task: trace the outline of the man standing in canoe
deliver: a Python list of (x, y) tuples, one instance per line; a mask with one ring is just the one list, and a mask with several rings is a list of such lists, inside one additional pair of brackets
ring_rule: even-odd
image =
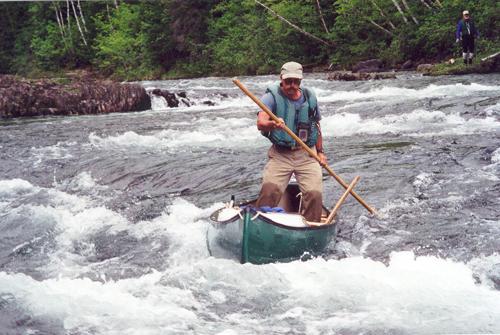
[(462, 41), (463, 54), (464, 64), (472, 64), (472, 60), (474, 55), (475, 45), (475, 38), (479, 37), (479, 33), (475, 27), (474, 23), (470, 17), (470, 14), (468, 10), (464, 10), (462, 14), (463, 14), (463, 18), (459, 21), (457, 25), (456, 36), (456, 42)]
[(303, 75), (302, 65), (296, 62), (287, 62), (281, 67), (280, 83), (268, 88), (261, 101), (280, 119), (279, 123), (271, 119), (269, 115), (262, 111), (258, 113), (257, 127), (273, 144), (268, 152), (269, 160), (264, 169), (262, 187), (256, 205), (273, 207), (277, 206), (293, 172), (303, 195), (302, 214), (308, 221), (320, 222), (322, 210), (322, 173), (320, 164), (289, 135), (283, 130), (284, 124), (290, 129), (305, 143), (318, 154), (322, 165), (326, 165), (327, 159), (323, 151), (321, 130), (319, 122), (321, 118), (317, 102), (316, 96), (312, 90), (300, 86)]

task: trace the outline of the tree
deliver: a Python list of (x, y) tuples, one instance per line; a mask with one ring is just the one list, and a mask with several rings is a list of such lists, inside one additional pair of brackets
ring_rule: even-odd
[(28, 3), (12, 3), (0, 2), (0, 73), (16, 72), (15, 66), (16, 60), (18, 56), (15, 51), (16, 41), (20, 34), (19, 33), (23, 26), (23, 23), (29, 21)]
[(147, 27), (142, 19), (142, 7), (137, 4), (127, 4), (123, 3), (114, 9), (110, 17), (101, 12), (95, 19), (95, 23), (99, 32), (96, 37), (94, 46), (95, 54), (94, 63), (106, 74), (111, 75), (113, 74), (120, 78), (135, 78), (138, 76), (147, 76), (151, 75), (152, 69), (152, 61), (147, 44)]

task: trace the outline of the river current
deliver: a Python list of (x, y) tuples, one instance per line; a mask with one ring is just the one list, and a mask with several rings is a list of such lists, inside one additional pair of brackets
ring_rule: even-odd
[[(334, 171), (348, 183), (357, 175), (362, 176), (355, 191), (380, 214), (374, 218), (350, 196), (338, 214), (339, 233), (323, 256), (307, 261), (262, 265), (242, 264), (209, 256), (205, 238), (210, 214), (234, 195), (238, 201), (256, 196), (269, 143), (255, 128), (257, 106), (226, 78), (140, 82), (148, 91), (157, 88), (186, 93), (192, 103), (169, 109), (162, 97), (153, 97), (151, 111), (91, 116), (55, 117), (0, 120), (0, 334), (429, 334), (500, 333), (500, 74), (447, 77), (423, 77), (414, 73), (402, 74), (393, 80), (358, 82), (333, 82), (320, 73), (307, 75), (302, 84), (316, 90), (321, 110), (325, 152)], [(325, 206), (332, 207), (344, 190), (325, 172), (323, 177)], [(259, 96), (276, 80), (275, 76), (239, 77), (250, 90)]]

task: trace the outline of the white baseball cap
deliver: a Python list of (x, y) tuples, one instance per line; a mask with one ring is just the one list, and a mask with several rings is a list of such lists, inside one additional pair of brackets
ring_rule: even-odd
[(281, 68), (281, 77), (282, 79), (293, 78), (302, 79), (303, 77), (303, 69), (302, 65), (296, 62), (286, 62)]
[(463, 15), (469, 15), (469, 11), (468, 10), (464, 10), (463, 13)]

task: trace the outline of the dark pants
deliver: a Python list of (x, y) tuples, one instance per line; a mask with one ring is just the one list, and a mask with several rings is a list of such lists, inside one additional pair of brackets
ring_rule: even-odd
[(474, 53), (475, 46), (474, 43), (474, 37), (471, 35), (463, 35), (462, 38), (462, 43), (463, 53)]

